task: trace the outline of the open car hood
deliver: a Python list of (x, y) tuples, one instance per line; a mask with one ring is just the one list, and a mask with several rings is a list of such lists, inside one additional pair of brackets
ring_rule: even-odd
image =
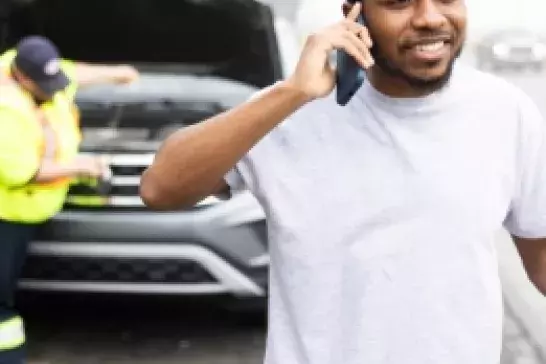
[(83, 61), (107, 63), (132, 63), (144, 71), (216, 76), (243, 82), (258, 87), (265, 87), (282, 78), (282, 69), (271, 7), (254, 0), (26, 0), (13, 0), (8, 37), (8, 46), (13, 46), (23, 35), (40, 34), (48, 37), (57, 45), (65, 58)]

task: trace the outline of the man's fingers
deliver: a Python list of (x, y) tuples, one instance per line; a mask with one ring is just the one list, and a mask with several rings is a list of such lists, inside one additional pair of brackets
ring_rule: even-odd
[(346, 29), (360, 37), (361, 39), (368, 48), (371, 48), (373, 45), (368, 29), (364, 26), (352, 21), (344, 21), (344, 26)]
[(374, 62), (369, 50), (369, 46), (362, 41), (364, 40), (361, 39), (356, 35), (352, 33), (346, 33), (349, 41), (356, 46), (366, 61), (370, 66), (373, 65)]
[(360, 37), (361, 41), (365, 43), (368, 48), (371, 48), (373, 45), (373, 41), (370, 36), (368, 29), (366, 27), (362, 27), (359, 34), (359, 39)]
[(370, 57), (365, 56), (365, 54), (358, 48), (360, 47), (356, 44), (360, 41), (356, 41), (356, 43), (348, 37), (340, 36), (335, 40), (334, 45), (337, 49), (342, 49), (349, 55), (355, 59), (364, 69), (368, 69), (374, 64), (370, 61)]
[(343, 34), (343, 38), (344, 37), (356, 47), (362, 55), (365, 55), (368, 51), (368, 49), (364, 43), (355, 35), (349, 32)]
[(360, 1), (357, 1), (352, 7), (350, 11), (347, 16), (347, 19), (354, 21), (356, 21), (361, 12), (362, 9), (362, 5)]

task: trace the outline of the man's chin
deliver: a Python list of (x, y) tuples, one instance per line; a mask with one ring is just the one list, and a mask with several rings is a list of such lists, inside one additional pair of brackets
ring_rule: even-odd
[(428, 73), (426, 74), (412, 73), (407, 73), (407, 79), (413, 81), (410, 83), (421, 84), (435, 84), (443, 81), (450, 76), (450, 72), (447, 70), (442, 73), (436, 73), (432, 74)]
[(448, 82), (451, 77), (453, 69), (454, 62), (449, 62), (446, 66), (440, 67), (436, 69), (416, 70), (409, 70), (402, 72), (406, 81), (407, 82), (414, 87), (421, 89), (431, 90), (438, 89), (442, 87)]

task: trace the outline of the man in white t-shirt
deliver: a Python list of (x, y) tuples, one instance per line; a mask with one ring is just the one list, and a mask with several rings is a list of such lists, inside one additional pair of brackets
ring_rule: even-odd
[[(346, 9), (347, 18), (309, 37), (293, 76), (267, 89), (243, 105), (171, 136), (160, 150), (155, 161), (142, 177), (141, 194), (148, 206), (162, 211), (191, 205), (209, 195), (248, 188), (263, 206), (268, 222), (271, 255), (269, 323), (266, 364), (499, 364), (502, 335), (502, 302), (494, 237), (504, 225), (514, 236), (529, 276), (539, 290), (546, 291), (546, 126), (536, 106), (519, 90), (498, 78), (457, 63), (465, 38), (466, 8), (463, 0), (366, 0)], [(334, 95), (335, 77), (327, 62), (331, 50), (344, 49), (368, 70), (368, 80), (346, 107), (337, 106)], [(368, 30), (353, 22), (361, 10), (367, 19)]]

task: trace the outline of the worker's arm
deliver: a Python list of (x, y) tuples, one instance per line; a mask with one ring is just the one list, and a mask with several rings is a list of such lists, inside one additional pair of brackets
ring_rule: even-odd
[(139, 77), (139, 72), (133, 67), (129, 65), (109, 65), (93, 64), (65, 59), (64, 58), (61, 65), (63, 70), (72, 82), (67, 91), (70, 95), (75, 94), (77, 88), (95, 85), (111, 83), (122, 84), (130, 83), (136, 81)]
[(81, 176), (100, 176), (104, 171), (104, 166), (98, 159), (86, 157), (79, 157), (68, 163), (60, 163), (48, 160), (43, 160), (37, 144), (37, 135), (32, 135), (32, 131), (25, 129), (24, 125), (16, 111), (6, 108), (0, 108), (0, 185), (16, 188), (31, 183), (45, 183), (64, 178), (69, 178)]
[(80, 62), (74, 62), (74, 81), (81, 87), (100, 84), (113, 83), (121, 84), (130, 83), (138, 79), (139, 75), (138, 71), (133, 67), (129, 65), (107, 65), (91, 64)]
[(97, 177), (102, 176), (105, 171), (106, 166), (101, 163), (99, 159), (90, 157), (78, 157), (71, 161), (66, 163), (60, 163), (53, 160), (42, 160), (38, 169), (31, 182), (38, 183), (47, 183), (66, 178), (85, 177)]
[(531, 281), (542, 294), (546, 295), (546, 238), (536, 239), (526, 239), (513, 236), (515, 243), (523, 262), (526, 271)]
[(25, 129), (16, 112), (5, 108), (0, 108), (0, 185), (4, 186), (13, 187), (24, 185), (33, 179), (37, 172), (40, 166), (40, 156), (36, 144), (35, 136), (31, 135), (28, 130)]
[(32, 182), (49, 182), (61, 178), (70, 177), (77, 175), (79, 166), (75, 164), (58, 165), (52, 162), (42, 163), (39, 147), (37, 143), (39, 135), (33, 135), (31, 130), (25, 129), (24, 124), (19, 117), (16, 111), (5, 109), (0, 109), (0, 185), (16, 188)]

